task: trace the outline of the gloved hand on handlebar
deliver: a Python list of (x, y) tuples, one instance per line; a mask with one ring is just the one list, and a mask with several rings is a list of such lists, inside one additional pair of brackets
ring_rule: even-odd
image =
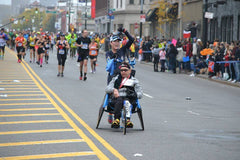
[(126, 94), (127, 92), (127, 97), (130, 98), (137, 98), (137, 95), (135, 91), (128, 89), (127, 88)]

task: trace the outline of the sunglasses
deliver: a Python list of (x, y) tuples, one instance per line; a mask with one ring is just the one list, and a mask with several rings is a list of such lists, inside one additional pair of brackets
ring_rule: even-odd
[(119, 71), (124, 72), (122, 71), (126, 72), (130, 69), (122, 69)]

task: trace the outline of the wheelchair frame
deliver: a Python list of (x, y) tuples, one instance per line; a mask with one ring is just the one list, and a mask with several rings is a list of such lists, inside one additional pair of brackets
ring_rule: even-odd
[[(103, 101), (99, 109), (98, 119), (96, 129), (100, 128), (99, 127), (100, 122), (103, 114), (105, 112), (113, 113), (114, 115), (114, 112), (110, 110), (108, 110), (108, 106), (107, 108), (109, 101), (109, 94), (105, 94)], [(135, 110), (132, 111), (132, 115), (134, 113), (138, 113), (138, 116), (140, 120), (140, 125), (141, 123), (142, 130), (144, 130), (144, 125), (142, 113), (142, 109), (139, 103), (139, 102), (138, 98), (136, 103), (137, 105), (135, 109)], [(124, 106), (123, 105), (122, 114), (123, 130), (124, 136), (126, 133), (127, 122), (126, 119), (126, 110)]]

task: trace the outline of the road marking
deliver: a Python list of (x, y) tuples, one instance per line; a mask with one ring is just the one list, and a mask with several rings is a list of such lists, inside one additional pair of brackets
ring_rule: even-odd
[(5, 83), (1, 82), (0, 81), (0, 85), (36, 85), (33, 83), (22, 83), (10, 82), (12, 83), (8, 82), (3, 82)]
[(10, 103), (6, 104), (0, 104), (0, 106), (15, 105), (13, 106), (18, 105), (38, 105), (49, 104), (53, 104), (51, 103)]
[[(126, 158), (124, 157), (115, 149), (106, 141), (100, 136), (86, 123), (69, 107), (68, 107), (66, 103), (65, 103), (49, 88), (40, 78), (32, 69), (28, 64), (24, 62), (24, 65), (22, 62), (22, 64), (27, 72), (29, 73), (31, 78), (36, 82), (34, 83), (38, 83), (41, 88), (41, 89), (44, 93), (45, 91), (42, 87), (31, 74), (29, 71), (29, 69), (32, 73), (38, 80), (47, 90), (47, 91), (51, 93), (54, 97), (75, 119), (86, 128), (89, 132), (90, 133), (107, 149), (115, 156), (119, 159), (124, 160), (126, 160)], [(96, 147), (90, 139), (78, 128), (82, 133), (81, 137), (88, 143), (91, 148)], [(55, 106), (59, 108), (59, 111), (63, 112), (65, 114), (62, 109), (58, 106)], [(102, 157), (99, 158), (106, 160), (109, 159), (106, 157), (107, 159), (105, 159)], [(46, 93), (48, 96), (50, 95), (46, 92)], [(52, 99), (51, 96), (50, 98)], [(70, 120), (72, 121), (71, 118)], [(72, 123), (75, 125), (73, 122)], [(25, 66), (26, 64), (26, 68)], [(86, 138), (88, 139), (85, 139)]]
[(43, 94), (18, 94), (12, 95), (14, 94), (9, 94), (6, 96), (11, 97), (25, 96), (29, 97), (38, 96), (46, 96)]
[[(29, 70), (33, 71), (32, 72), (38, 79), (41, 83), (42, 84), (44, 83), (41, 80), (35, 73), (28, 64), (24, 61), (21, 64), (25, 70), (29, 75), (42, 92), (44, 93), (49, 100), (62, 116), (74, 130), (78, 133), (78, 135), (84, 139), (90, 148), (94, 151), (99, 159), (105, 160), (109, 160), (109, 158), (94, 144), (92, 140), (85, 135), (85, 134), (73, 121), (63, 110), (53, 99), (48, 93), (33, 76), (30, 72)], [(27, 65), (28, 69), (26, 67)], [(125, 158), (123, 159), (125, 160)]]
[(21, 92), (28, 93), (39, 92), (43, 92), (41, 91), (0, 91), (0, 93), (23, 93)]
[(153, 98), (153, 97), (148, 94), (144, 93), (142, 94), (146, 96), (146, 97)]
[(47, 144), (63, 143), (67, 143), (80, 142), (84, 142), (84, 140), (82, 139), (64, 139), (60, 140), (54, 140), (38, 141), (23, 142), (19, 142), (5, 143), (0, 143), (0, 147), (4, 147), (15, 146), (32, 145)]
[(64, 153), (48, 154), (32, 155), (22, 156), (10, 157), (6, 157), (0, 158), (0, 160), (22, 160), (37, 159), (53, 158), (73, 157), (80, 156), (85, 156), (94, 155), (96, 154), (91, 151), (87, 151), (83, 152), (76, 152)]
[(0, 99), (0, 101), (33, 101), (37, 100), (41, 101), (48, 100), (47, 98), (37, 98), (33, 99)]
[(63, 122), (67, 122), (64, 120), (40, 120), (36, 121), (18, 121), (4, 122), (0, 122), (0, 125), (11, 124), (21, 124), (36, 123), (52, 123)]
[(56, 108), (21, 108), (19, 109), (0, 109), (0, 111), (33, 111), (36, 110), (34, 111), (39, 110), (56, 110)]
[(28, 116), (47, 116), (60, 115), (60, 113), (42, 113), (38, 114), (13, 114), (5, 115), (7, 114), (3, 115), (0, 115), (0, 117), (20, 117), (25, 116), (23, 117)]
[(32, 87), (37, 86), (35, 85), (26, 85), (22, 84), (14, 85), (16, 84), (12, 85), (7, 85), (3, 84), (5, 85), (1, 84), (0, 83), (0, 87), (11, 87), (22, 86), (27, 87), (25, 86)]
[(188, 113), (199, 116), (201, 114), (191, 111), (187, 111)]
[(18, 131), (14, 131), (0, 132), (0, 135), (5, 135), (20, 134), (35, 133), (43, 133), (58, 132), (71, 132), (76, 130), (73, 129), (51, 129), (47, 130), (32, 130)]
[[(9, 82), (20, 83), (18, 82), (14, 82), (15, 79), (10, 79), (10, 80), (6, 78), (2, 79), (0, 79), (0, 81), (5, 82)], [(33, 83), (33, 80), (29, 79), (18, 79), (22, 82), (25, 81), (29, 82), (27, 81), (32, 81)]]
[(8, 88), (10, 87), (4, 89), (10, 90), (14, 89), (14, 90), (18, 89), (16, 90), (21, 89), (39, 89), (37, 88)]

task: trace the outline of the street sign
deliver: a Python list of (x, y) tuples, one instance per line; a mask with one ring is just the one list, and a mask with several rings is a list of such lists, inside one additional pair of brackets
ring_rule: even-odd
[(107, 19), (114, 19), (114, 18), (113, 14), (112, 16), (109, 16), (108, 14)]
[(58, 12), (56, 11), (52, 11), (46, 10), (46, 13), (51, 13), (56, 14)]
[(139, 27), (137, 22), (136, 24), (135, 22), (134, 27), (136, 29)]
[(110, 9), (108, 12), (108, 15), (111, 16), (113, 15), (113, 10)]
[(146, 18), (145, 14), (141, 14), (143, 15), (140, 15), (140, 22), (144, 23)]
[(209, 19), (213, 19), (214, 14), (211, 12), (205, 12), (205, 16), (204, 17)]

